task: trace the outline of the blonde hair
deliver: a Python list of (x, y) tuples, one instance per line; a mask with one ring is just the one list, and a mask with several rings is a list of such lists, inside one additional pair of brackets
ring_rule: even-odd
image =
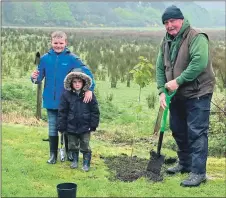
[(58, 38), (58, 39), (61, 38), (67, 40), (67, 36), (65, 32), (61, 31), (56, 31), (51, 34), (51, 39)]

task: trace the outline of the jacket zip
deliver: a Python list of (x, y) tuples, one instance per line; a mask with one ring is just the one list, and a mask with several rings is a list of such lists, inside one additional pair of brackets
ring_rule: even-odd
[[(81, 112), (79, 106), (80, 108), (79, 99), (79, 94), (78, 96), (76, 92), (76, 112), (75, 113), (76, 117), (80, 118), (79, 117), (79, 116), (77, 112)], [(77, 130), (76, 128), (77, 132), (80, 126), (79, 125), (79, 121), (80, 121), (79, 119), (76, 123), (76, 126)]]
[(57, 67), (58, 57), (58, 55), (57, 55), (55, 67), (55, 70), (54, 75), (55, 73), (54, 78), (54, 100), (56, 100), (56, 74), (57, 70), (56, 72)]

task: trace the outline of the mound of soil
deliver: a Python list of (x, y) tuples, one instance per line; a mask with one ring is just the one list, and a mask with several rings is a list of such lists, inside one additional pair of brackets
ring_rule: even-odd
[(154, 182), (161, 181), (163, 180), (163, 176), (167, 167), (164, 165), (162, 166), (161, 171), (160, 173), (155, 173), (148, 171), (147, 172), (147, 167), (149, 160), (147, 159), (140, 158), (136, 156), (131, 157), (126, 155), (127, 154), (121, 154), (120, 156), (102, 157), (100, 158), (103, 158), (113, 176), (114, 177), (109, 179), (118, 179), (125, 182), (131, 182), (136, 180), (141, 177), (145, 177)]

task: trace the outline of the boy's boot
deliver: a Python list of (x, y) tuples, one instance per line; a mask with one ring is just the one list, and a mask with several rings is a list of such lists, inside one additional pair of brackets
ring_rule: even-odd
[(87, 172), (88, 171), (89, 171), (91, 159), (91, 152), (87, 153), (83, 153), (83, 168), (82, 169)]
[(73, 161), (73, 157), (72, 153), (68, 148), (68, 136), (69, 135), (65, 134), (64, 135), (65, 148), (66, 152), (67, 160), (69, 161)]
[(50, 153), (50, 157), (48, 161), (46, 162), (50, 164), (55, 164), (57, 160), (58, 143), (58, 136), (49, 136), (49, 141)]
[(73, 161), (71, 165), (70, 164), (70, 168), (74, 169), (78, 167), (79, 153), (80, 152), (71, 152), (73, 157)]

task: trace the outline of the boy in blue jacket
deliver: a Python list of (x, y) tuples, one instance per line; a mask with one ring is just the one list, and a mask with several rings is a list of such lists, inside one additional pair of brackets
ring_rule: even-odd
[(65, 77), (64, 84), (65, 90), (61, 97), (60, 105), (58, 109), (58, 117), (57, 126), (59, 131), (63, 132), (68, 134), (69, 149), (72, 153), (73, 161), (70, 167), (73, 169), (78, 167), (79, 151), (83, 152), (83, 170), (88, 171), (90, 167), (91, 155), (91, 149), (89, 145), (90, 137), (92, 131), (95, 131), (98, 126), (100, 114), (98, 104), (94, 92), (92, 99), (89, 103), (83, 103), (84, 93), (91, 87), (92, 80), (89, 76), (82, 72), (82, 70), (77, 68), (73, 70)]
[[(64, 89), (64, 84), (63, 82), (66, 75), (74, 68), (81, 68), (84, 73), (91, 77), (92, 83), (90, 89), (85, 92), (85, 96), (83, 102), (86, 103), (90, 102), (92, 98), (92, 93), (94, 89), (95, 85), (92, 73), (76, 55), (70, 52), (68, 48), (66, 47), (67, 43), (67, 36), (64, 32), (60, 31), (56, 31), (51, 34), (51, 49), (45, 54), (41, 58), (37, 70), (32, 73), (31, 77), (32, 83), (38, 84), (45, 78), (44, 88), (43, 93), (43, 108), (47, 109), (48, 120), (49, 130), (49, 137), (50, 157), (47, 163), (51, 164), (55, 164), (57, 160), (58, 142), (58, 132), (56, 124), (57, 124), (58, 109), (60, 101), (60, 97)], [(65, 143), (66, 151), (68, 150), (67, 137), (65, 137)], [(68, 153), (67, 153), (69, 160), (72, 160)]]

